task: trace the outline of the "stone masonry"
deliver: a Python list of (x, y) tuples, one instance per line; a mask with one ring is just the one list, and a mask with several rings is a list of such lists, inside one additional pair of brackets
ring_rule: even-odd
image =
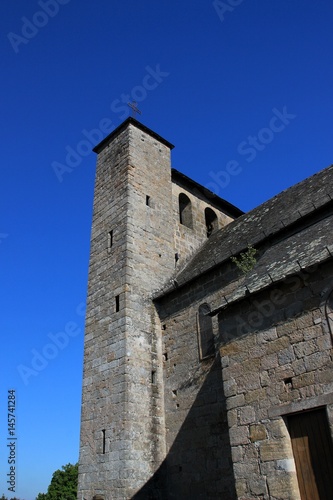
[(226, 203), (227, 214), (220, 212), (202, 192), (189, 194), (198, 216), (193, 217), (193, 234), (189, 237), (179, 221), (177, 195), (181, 188), (173, 184), (170, 165), (170, 152), (172, 145), (133, 119), (129, 119), (94, 149), (98, 156), (95, 186), (85, 339), (79, 480), (79, 499), (101, 495), (106, 499), (131, 498), (153, 475), (166, 455), (162, 339), (162, 328), (151, 298), (153, 292), (161, 288), (174, 272), (207, 237), (203, 212), (205, 207), (212, 207), (219, 215), (220, 226), (231, 220), (230, 213), (241, 214), (239, 210)]
[[(333, 412), (332, 340), (325, 313), (326, 291), (332, 287), (333, 264), (315, 267), (312, 272), (292, 277), (271, 289), (269, 294), (259, 294), (254, 298), (219, 312), (219, 340), (224, 390), (228, 415), (229, 433), (238, 498), (301, 498), (297, 483), (295, 465), (287, 423), (289, 414), (326, 405), (331, 428)], [(317, 290), (324, 291), (321, 296)]]
[[(292, 187), (246, 214), (169, 166), (172, 144), (130, 117), (95, 148), (97, 159), (85, 336), (78, 499), (195, 500), (272, 500), (329, 499), (333, 490), (333, 378), (332, 374), (333, 304), (333, 166)], [(244, 274), (237, 264), (243, 255), (245, 259), (250, 246), (256, 249), (255, 258)]]

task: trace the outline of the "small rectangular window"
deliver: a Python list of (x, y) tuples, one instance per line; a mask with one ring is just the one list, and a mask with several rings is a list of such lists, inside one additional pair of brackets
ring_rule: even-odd
[(151, 380), (152, 384), (156, 384), (156, 371), (153, 370), (151, 373)]
[(150, 196), (146, 195), (146, 205), (149, 206), (150, 206), (151, 199)]
[(118, 294), (115, 298), (115, 308), (116, 312), (119, 312), (120, 306), (120, 297)]

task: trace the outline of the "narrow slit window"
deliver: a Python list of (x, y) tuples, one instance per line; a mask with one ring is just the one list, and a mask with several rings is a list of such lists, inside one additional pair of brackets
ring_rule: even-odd
[(148, 207), (152, 206), (150, 205), (151, 201), (151, 199), (149, 195), (146, 195), (146, 206), (150, 206)]
[(199, 348), (200, 360), (213, 356), (215, 354), (215, 350), (213, 328), (212, 318), (209, 313), (210, 313), (210, 308), (207, 303), (200, 305), (198, 313), (198, 332)]
[(106, 432), (104, 428), (102, 431), (102, 453), (105, 454), (106, 452)]
[(152, 384), (156, 384), (156, 372), (154, 369), (151, 373), (151, 382)]
[(113, 245), (113, 230), (111, 230), (108, 234), (108, 251), (110, 251)]
[(116, 312), (119, 312), (120, 306), (120, 297), (118, 294), (115, 298), (115, 308)]

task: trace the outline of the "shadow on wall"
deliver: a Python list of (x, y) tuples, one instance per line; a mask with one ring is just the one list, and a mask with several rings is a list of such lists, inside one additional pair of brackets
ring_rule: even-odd
[[(151, 479), (133, 498), (137, 500), (179, 500), (191, 498), (191, 500), (223, 498), (225, 500), (236, 500), (235, 486), (232, 465), (225, 400), (223, 389), (220, 357), (216, 356), (203, 384), (178, 433), (164, 461)], [(183, 387), (179, 389), (179, 393), (197, 383), (195, 379), (185, 383)], [(173, 418), (178, 418), (176, 410)]]

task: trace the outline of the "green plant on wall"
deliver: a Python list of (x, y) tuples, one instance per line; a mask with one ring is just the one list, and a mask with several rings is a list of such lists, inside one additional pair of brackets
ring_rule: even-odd
[(240, 253), (239, 257), (235, 257), (233, 256), (231, 257), (231, 261), (235, 263), (239, 270), (244, 274), (248, 273), (253, 268), (256, 263), (256, 260), (255, 255), (257, 251), (253, 246), (249, 245), (246, 251), (247, 252), (244, 252)]

